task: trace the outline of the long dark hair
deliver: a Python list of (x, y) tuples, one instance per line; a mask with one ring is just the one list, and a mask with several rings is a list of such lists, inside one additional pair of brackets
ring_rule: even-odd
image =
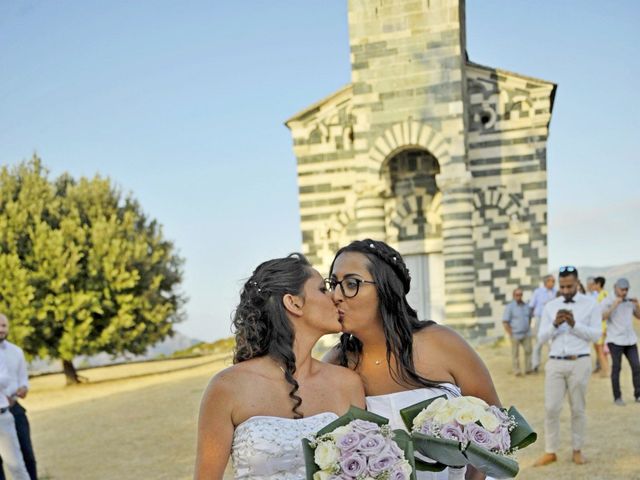
[(296, 393), (299, 388), (298, 382), (292, 377), (296, 370), (296, 360), (293, 348), (295, 334), (282, 301), (285, 294), (302, 295), (305, 282), (312, 276), (312, 266), (302, 254), (294, 253), (287, 257), (270, 260), (259, 265), (244, 285), (241, 291), (239, 304), (235, 312), (232, 324), (236, 342), (233, 361), (236, 364), (250, 359), (267, 355), (274, 359), (280, 366), (288, 383), (292, 385), (289, 395), (293, 402), (292, 410), (295, 418), (302, 418), (303, 414), (297, 411), (303, 401)]
[[(442, 382), (433, 381), (421, 376), (416, 372), (413, 357), (413, 336), (415, 332), (434, 324), (431, 320), (419, 320), (416, 312), (408, 303), (406, 295), (410, 290), (411, 275), (400, 253), (384, 242), (368, 239), (353, 242), (337, 251), (330, 269), (332, 275), (336, 259), (344, 252), (357, 252), (365, 255), (369, 261), (367, 268), (373, 278), (379, 301), (379, 307), (386, 344), (386, 357), (391, 377), (399, 384), (403, 383), (419, 387), (440, 387)], [(349, 359), (356, 364), (354, 368), (358, 366), (363, 345), (358, 338), (348, 333), (343, 333), (340, 338), (339, 349), (339, 358), (341, 366), (349, 366)], [(391, 355), (397, 359), (400, 368), (397, 374), (391, 366)]]

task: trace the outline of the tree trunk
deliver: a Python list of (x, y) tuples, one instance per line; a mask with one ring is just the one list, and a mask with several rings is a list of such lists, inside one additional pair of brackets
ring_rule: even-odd
[(74, 366), (72, 362), (73, 361), (63, 360), (62, 359), (63, 369), (66, 379), (66, 385), (74, 385), (80, 383), (80, 379)]

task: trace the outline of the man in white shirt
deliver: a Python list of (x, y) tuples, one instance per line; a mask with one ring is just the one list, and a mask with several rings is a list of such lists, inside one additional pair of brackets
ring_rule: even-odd
[(574, 266), (566, 266), (559, 269), (559, 289), (561, 296), (548, 302), (544, 307), (537, 340), (542, 344), (550, 341), (549, 358), (545, 367), (545, 454), (535, 462), (535, 466), (542, 466), (555, 462), (557, 458), (556, 453), (559, 447), (560, 414), (562, 409), (564, 398), (568, 393), (570, 399), (573, 457), (573, 462), (579, 465), (586, 463), (581, 451), (585, 438), (586, 417), (585, 412), (586, 392), (591, 373), (590, 347), (601, 335), (601, 322), (602, 314), (598, 303), (591, 297), (578, 293), (578, 272)]
[(637, 336), (633, 327), (633, 317), (640, 318), (640, 307), (637, 298), (627, 298), (630, 285), (627, 279), (621, 277), (614, 285), (614, 296), (609, 296), (602, 301), (603, 318), (607, 321), (606, 342), (609, 348), (612, 360), (611, 381), (615, 405), (624, 406), (619, 383), (622, 355), (625, 355), (631, 367), (635, 401), (640, 403), (640, 364), (637, 346)]
[[(26, 362), (21, 348), (8, 341), (9, 322), (6, 316), (0, 312), (0, 363), (4, 366), (7, 377), (6, 383), (1, 389), (0, 402), (7, 403), (13, 431), (16, 438), (20, 460), (27, 479), (37, 480), (36, 464), (30, 437), (30, 429), (25, 410), (18, 402), (18, 398), (25, 398), (28, 391), (28, 376)], [(15, 461), (6, 456), (4, 450), (0, 454), (0, 480), (5, 480), (2, 463), (12, 472), (13, 478), (18, 478), (9, 463)]]

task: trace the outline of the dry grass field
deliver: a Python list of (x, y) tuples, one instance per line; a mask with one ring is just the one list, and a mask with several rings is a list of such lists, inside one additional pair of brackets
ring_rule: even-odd
[[(126, 480), (155, 479), (178, 480), (191, 478), (194, 458), (196, 421), (201, 394), (211, 375), (228, 364), (230, 358), (222, 356), (205, 357), (94, 369), (82, 372), (92, 383), (66, 388), (61, 374), (32, 379), (32, 393), (25, 403), (31, 420), (34, 445), (42, 477), (47, 480)], [(640, 479), (640, 404), (631, 403), (624, 407), (613, 406), (609, 380), (593, 376), (589, 388), (587, 409), (589, 416), (587, 443), (583, 451), (590, 462), (584, 466), (576, 466), (570, 462), (569, 424), (568, 405), (564, 409), (562, 419), (562, 446), (557, 464), (541, 468), (533, 468), (532, 463), (543, 451), (543, 392), (544, 374), (516, 378), (509, 373), (509, 347), (506, 343), (479, 347), (478, 351), (490, 368), (503, 404), (516, 405), (540, 434), (538, 442), (520, 453), (521, 471), (517, 478), (574, 480), (581, 479)], [(632, 391), (629, 366), (624, 362), (621, 380), (626, 398), (630, 400)]]

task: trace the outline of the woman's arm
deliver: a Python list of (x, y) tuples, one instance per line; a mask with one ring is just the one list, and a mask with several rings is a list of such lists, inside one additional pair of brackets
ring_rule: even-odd
[(228, 372), (221, 372), (212, 379), (205, 392), (201, 403), (199, 416), (197, 446), (194, 480), (222, 480), (230, 455), (234, 429), (232, 418), (233, 400), (233, 383)]

